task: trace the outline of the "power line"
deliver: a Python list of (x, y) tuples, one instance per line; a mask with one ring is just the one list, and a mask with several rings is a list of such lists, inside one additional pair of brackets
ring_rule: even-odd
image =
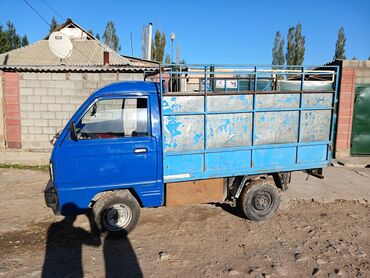
[(50, 23), (33, 7), (27, 0), (23, 0), (38, 16), (42, 18), (45, 23), (50, 27), (51, 27)]
[(43, 0), (41, 0), (47, 7), (55, 13), (58, 17), (64, 21), (65, 19), (65, 17), (64, 17), (50, 5), (50, 4)]

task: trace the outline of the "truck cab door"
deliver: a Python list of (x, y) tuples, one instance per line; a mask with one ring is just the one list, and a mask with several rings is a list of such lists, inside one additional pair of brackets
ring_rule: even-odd
[(57, 167), (62, 169), (58, 182), (60, 190), (73, 190), (77, 188), (83, 188), (97, 192), (125, 188), (133, 189), (139, 197), (145, 206), (161, 205), (163, 197), (162, 183), (158, 181), (158, 159), (157, 155), (158, 139), (152, 135), (150, 111), (150, 96), (125, 96), (95, 99), (75, 123), (77, 140), (73, 140), (68, 133), (61, 146), (62, 158)]

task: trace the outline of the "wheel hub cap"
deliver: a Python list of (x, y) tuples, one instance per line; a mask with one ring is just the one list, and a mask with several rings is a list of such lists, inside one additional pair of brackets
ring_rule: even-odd
[(130, 222), (132, 218), (132, 212), (130, 208), (127, 205), (123, 204), (115, 204), (107, 209), (104, 214), (103, 219), (104, 225), (108, 230), (115, 231), (120, 230), (126, 227)]

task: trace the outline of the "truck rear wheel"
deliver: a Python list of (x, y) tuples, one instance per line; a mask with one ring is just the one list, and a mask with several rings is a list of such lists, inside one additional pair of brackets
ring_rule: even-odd
[(120, 190), (107, 193), (97, 200), (93, 207), (93, 216), (96, 228), (101, 232), (107, 232), (112, 237), (125, 237), (135, 228), (140, 218), (140, 205), (134, 196), (127, 190)]
[(267, 179), (260, 179), (249, 182), (249, 184), (245, 186), (240, 196), (239, 200), (239, 204), (242, 211), (247, 218), (254, 221), (260, 221), (265, 220), (269, 218), (275, 213), (278, 208), (280, 204), (280, 197), (278, 191), (276, 187), (271, 180)]

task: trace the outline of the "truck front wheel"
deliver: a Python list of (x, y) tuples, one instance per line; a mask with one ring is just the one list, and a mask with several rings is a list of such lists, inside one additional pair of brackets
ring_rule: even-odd
[(278, 191), (276, 187), (271, 180), (267, 179), (260, 179), (252, 181), (244, 187), (239, 199), (239, 204), (242, 211), (247, 218), (254, 221), (260, 221), (265, 220), (271, 217), (275, 212), (278, 208), (280, 203), (280, 197)]
[(97, 229), (101, 232), (108, 232), (110, 237), (125, 237), (134, 229), (139, 221), (140, 215), (140, 205), (134, 196), (127, 190), (119, 190), (106, 193), (93, 205), (93, 218)]

